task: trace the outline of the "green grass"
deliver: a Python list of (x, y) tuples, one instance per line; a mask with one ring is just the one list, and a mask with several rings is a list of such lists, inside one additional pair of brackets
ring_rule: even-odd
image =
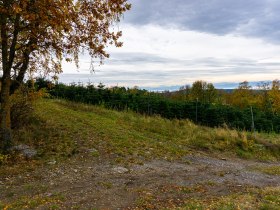
[(266, 174), (271, 175), (276, 175), (280, 176), (280, 166), (272, 166), (266, 167), (268, 166), (265, 166), (261, 167), (253, 167), (252, 170), (259, 171)]
[(247, 209), (251, 209), (251, 210), (255, 209), (266, 210), (264, 209), (274, 210), (279, 209), (280, 205), (279, 199), (280, 193), (279, 188), (267, 188), (261, 191), (253, 190), (249, 193), (244, 194), (240, 193), (232, 194), (228, 196), (218, 197), (213, 197), (210, 199), (192, 199), (186, 203), (182, 209), (186, 210), (193, 209), (213, 209), (226, 210)]
[(63, 207), (63, 205), (62, 204), (65, 199), (63, 195), (57, 194), (59, 195), (53, 195), (49, 197), (36, 195), (32, 197), (28, 196), (23, 196), (18, 199), (15, 201), (6, 205), (1, 205), (1, 202), (0, 204), (0, 208), (3, 209), (15, 210), (30, 209), (40, 209), (40, 207), (49, 207), (46, 209), (62, 209)]
[[(163, 192), (161, 188), (154, 192), (144, 191), (141, 192), (137, 200), (137, 207), (140, 209), (160, 209), (183, 210), (202, 210), (206, 209), (213, 210), (235, 210), (239, 209), (258, 210), (256, 209), (263, 210), (275, 210), (280, 208), (280, 187), (269, 187), (261, 189), (255, 188), (250, 188), (244, 189), (240, 192), (233, 192), (227, 195), (222, 196), (218, 195), (211, 195), (207, 194), (207, 190), (204, 185), (196, 185), (196, 186), (185, 188), (187, 187), (173, 186), (165, 186)], [(168, 196), (163, 197), (163, 193)]]
[(246, 158), (251, 158), (269, 160), (273, 160), (280, 159), (280, 153), (276, 152), (265, 145), (268, 141), (270, 146), (273, 145), (280, 147), (280, 141), (275, 136), (271, 137), (267, 135), (257, 134), (256, 139), (249, 133), (232, 130), (225, 128), (210, 128), (198, 126), (187, 120), (168, 120), (156, 116), (152, 117), (144, 116), (130, 112), (119, 112), (105, 109), (101, 107), (94, 106), (70, 102), (62, 100), (55, 100), (45, 99), (37, 102), (35, 108), (35, 116), (31, 124), (20, 130), (15, 135), (18, 142), (23, 142), (27, 144), (32, 145), (39, 150), (39, 157), (54, 159), (68, 157), (85, 149), (96, 149), (97, 151), (91, 156), (105, 158), (112, 158), (116, 161), (125, 162), (133, 162), (140, 163), (144, 160), (157, 158), (161, 158), (169, 160), (178, 159), (190, 153), (195, 153), (199, 151), (215, 154), (224, 154)]

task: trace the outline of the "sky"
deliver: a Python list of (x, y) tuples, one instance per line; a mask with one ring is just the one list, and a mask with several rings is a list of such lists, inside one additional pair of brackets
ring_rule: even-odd
[(85, 55), (81, 56), (79, 70), (74, 65), (64, 64), (64, 72), (60, 77), (60, 81), (68, 83), (73, 82), (91, 82), (96, 84), (100, 82), (108, 86), (121, 86), (130, 87), (137, 86), (141, 88), (160, 90), (175, 89), (187, 84), (191, 84), (198, 79), (213, 83), (219, 88), (232, 88), (237, 86), (239, 82), (246, 80), (252, 82), (273, 80), (280, 78), (280, 0), (129, 0), (133, 8), (125, 14), (120, 23), (114, 27), (124, 32), (121, 39), (124, 43), (122, 48), (109, 47), (110, 58), (106, 60), (102, 66), (96, 65), (94, 73), (90, 73), (90, 58)]

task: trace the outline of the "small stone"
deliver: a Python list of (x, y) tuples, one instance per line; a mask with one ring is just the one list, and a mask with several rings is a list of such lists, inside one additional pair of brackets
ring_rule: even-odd
[(113, 170), (114, 172), (122, 174), (125, 173), (129, 172), (130, 171), (126, 168), (122, 167), (117, 167), (113, 168)]
[(33, 149), (30, 148), (30, 149), (21, 150), (23, 151), (21, 152), (26, 158), (30, 159), (37, 155), (37, 151)]
[(50, 161), (47, 163), (50, 165), (55, 165), (56, 163), (56, 161), (54, 160)]
[(10, 149), (13, 151), (20, 151), (25, 150), (31, 148), (27, 145), (22, 144), (15, 146)]
[(18, 151), (25, 157), (29, 159), (30, 159), (37, 155), (37, 151), (34, 149), (33, 149), (27, 145), (21, 144), (16, 146), (15, 146), (11, 148), (11, 151)]
[(76, 169), (72, 170), (76, 173), (79, 171)]
[(98, 150), (94, 148), (90, 148), (90, 149), (85, 150), (90, 153), (94, 153), (99, 151)]

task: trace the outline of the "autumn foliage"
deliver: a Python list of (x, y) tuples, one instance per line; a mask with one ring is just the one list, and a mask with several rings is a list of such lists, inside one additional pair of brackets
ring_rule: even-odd
[(1, 64), (0, 71), (1, 75), (1, 107), (0, 114), (1, 144), (2, 150), (6, 150), (9, 146), (11, 142), (10, 103), (10, 95), (19, 87), (27, 72), (31, 73), (43, 71), (45, 75), (51, 73), (55, 76), (62, 71), (61, 64), (64, 58), (67, 61), (74, 61), (78, 66), (79, 54), (86, 51), (92, 57), (97, 58), (102, 62), (103, 59), (109, 56), (105, 51), (106, 45), (113, 44), (119, 48), (122, 44), (118, 40), (122, 32), (112, 30), (112, 24), (119, 21), (121, 16), (126, 10), (130, 9), (130, 5), (124, 0), (62, 0), (58, 1), (54, 0), (2, 0), (0, 3), (0, 24), (1, 34), (0, 38)]

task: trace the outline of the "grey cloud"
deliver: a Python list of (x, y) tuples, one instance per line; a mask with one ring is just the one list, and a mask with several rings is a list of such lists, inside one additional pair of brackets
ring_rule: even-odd
[(269, 41), (279, 43), (280, 31), (280, 17), (279, 13), (280, 7), (280, 1), (274, 0), (192, 0), (130, 0), (133, 6), (131, 11), (126, 14), (124, 20), (125, 22), (138, 25), (152, 24), (167, 25), (174, 25), (184, 29), (216, 34), (221, 35), (232, 33), (249, 36), (260, 37), (269, 40)]
[[(274, 77), (278, 74), (280, 67), (280, 62), (271, 62), (261, 63), (257, 60), (247, 59), (221, 59), (212, 57), (208, 57), (196, 59), (183, 60), (171, 58), (171, 59), (148, 53), (113, 53), (112, 58), (106, 62), (106, 68), (101, 71), (97, 71), (92, 74), (66, 74), (62, 74), (60, 77), (61, 81), (66, 83), (77, 82), (81, 82), (86, 83), (90, 81), (96, 84), (101, 82), (107, 85), (111, 85), (124, 84), (128, 86), (132, 86), (136, 85), (144, 87), (148, 87), (147, 84), (153, 84), (153, 86), (159, 86), (163, 84), (173, 84), (184, 85), (184, 81), (193, 81), (199, 79), (203, 79), (213, 83), (217, 78), (230, 78), (234, 75), (244, 75), (244, 79), (250, 80), (250, 75), (254, 75), (258, 74), (263, 75), (270, 75)], [(80, 69), (80, 72), (88, 73), (90, 69)], [(143, 69), (138, 69), (143, 65)], [(137, 69), (133, 68), (138, 65)], [(154, 65), (155, 63), (160, 65)]]
[[(144, 87), (149, 87), (145, 84), (149, 83), (159, 87), (163, 84), (170, 84), (170, 82), (175, 80), (177, 85), (185, 85), (185, 80), (194, 81), (200, 79), (206, 80), (212, 82), (213, 78), (227, 78), (233, 75), (244, 75), (244, 79), (249, 80), (251, 79), (247, 75), (260, 74), (264, 74), (263, 68), (259, 67), (254, 68), (252, 67), (237, 67), (233, 68), (223, 68), (216, 71), (204, 71), (198, 70), (194, 68), (187, 68), (179, 70), (167, 70), (163, 71), (159, 69), (160, 70), (150, 70), (132, 71), (126, 70), (110, 71), (108, 70), (96, 73), (97, 74), (64, 74), (60, 75), (60, 81), (66, 83), (77, 82), (75, 83), (81, 82), (85, 84), (92, 81), (95, 85), (101, 82), (107, 85), (127, 84), (128, 86), (132, 86), (136, 85)], [(273, 71), (266, 72), (268, 75), (273, 74)]]
[[(180, 66), (180, 68), (196, 68), (204, 69), (212, 68), (214, 72), (216, 67), (218, 72), (221, 69), (233, 69), (235, 70), (239, 68), (244, 68), (248, 69), (256, 70), (260, 69), (260, 71), (266, 68), (276, 67), (280, 67), (280, 62), (273, 62), (259, 63), (258, 60), (248, 59), (220, 59), (212, 57), (207, 57), (195, 59), (182, 59), (170, 58), (162, 57), (158, 55), (150, 53), (144, 53), (141, 52), (137, 53), (113, 53), (111, 59), (107, 60), (105, 65), (109, 68), (110, 66), (133, 65), (133, 66), (138, 65), (154, 66), (154, 64), (159, 64), (173, 66)], [(129, 72), (135, 72), (131, 68)]]
[(110, 58), (107, 62), (109, 64), (117, 65), (126, 64), (124, 65), (130, 64), (147, 63), (168, 63), (176, 60), (168, 58), (166, 58), (153, 54), (149, 53), (145, 53), (139, 52), (140, 53), (135, 53), (131, 52), (133, 53), (116, 53), (112, 54)]

